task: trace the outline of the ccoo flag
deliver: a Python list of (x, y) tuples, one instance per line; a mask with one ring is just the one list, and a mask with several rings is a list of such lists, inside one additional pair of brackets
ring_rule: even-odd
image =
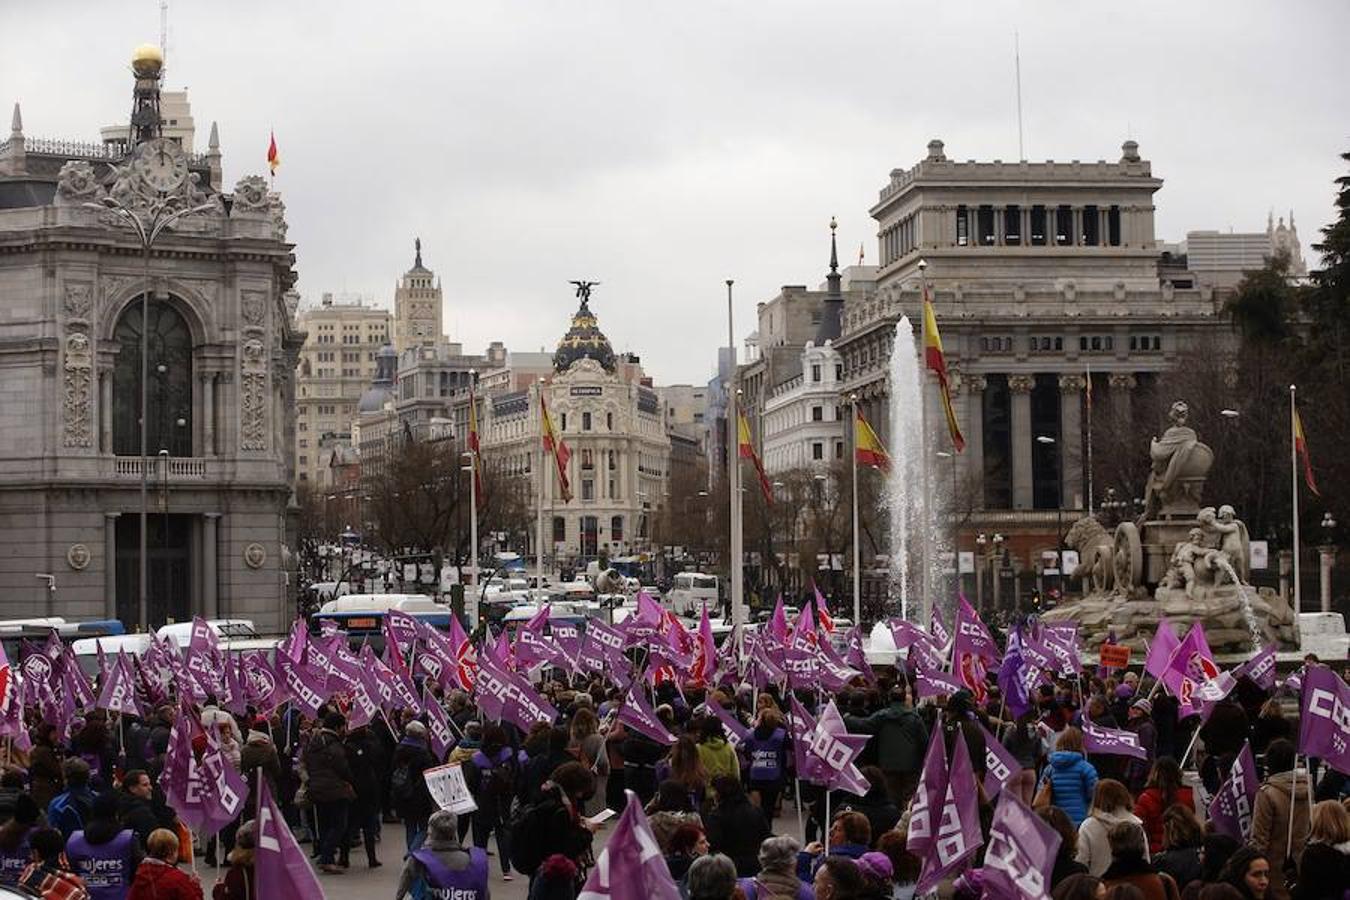
[(654, 834), (636, 794), (626, 791), (626, 808), (579, 894), (577, 900), (680, 900), (680, 889), (672, 878)]
[(308, 863), (305, 852), (301, 849), (272, 798), (267, 779), (263, 778), (258, 781), (258, 802), (255, 862), (255, 876), (257, 892), (260, 897), (285, 897), (291, 900), (322, 900), (325, 895)]
[(955, 449), (958, 453), (964, 450), (965, 442), (958, 425), (951, 401), (949, 377), (945, 361), (945, 357), (932, 303), (925, 284), (923, 288), (923, 340), (926, 366), (937, 375), (940, 397), (947, 425)]

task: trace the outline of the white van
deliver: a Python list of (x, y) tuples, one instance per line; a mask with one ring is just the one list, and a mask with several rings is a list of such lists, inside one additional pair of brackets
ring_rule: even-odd
[(719, 604), (719, 584), (717, 576), (694, 572), (681, 572), (675, 576), (672, 588), (665, 596), (666, 605), (678, 616), (696, 616), (700, 615), (705, 603), (711, 614), (717, 611)]

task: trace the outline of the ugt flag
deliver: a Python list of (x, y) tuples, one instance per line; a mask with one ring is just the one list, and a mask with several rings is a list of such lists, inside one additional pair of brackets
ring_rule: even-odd
[(1350, 686), (1332, 670), (1324, 666), (1308, 667), (1303, 680), (1298, 751), (1309, 756), (1319, 757), (1339, 772), (1350, 774)]
[(1222, 784), (1209, 806), (1209, 818), (1216, 832), (1228, 835), (1243, 843), (1250, 838), (1254, 803), (1259, 786), (1251, 745), (1248, 741), (1234, 761), (1230, 775)]

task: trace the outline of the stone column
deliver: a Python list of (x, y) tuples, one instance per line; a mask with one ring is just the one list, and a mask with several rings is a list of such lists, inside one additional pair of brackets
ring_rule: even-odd
[(100, 440), (100, 452), (105, 453), (113, 453), (113, 370), (105, 369), (101, 376), (99, 387), (100, 391), (99, 410)]
[(983, 392), (986, 387), (986, 377), (980, 374), (966, 374), (960, 379), (964, 397), (964, 405), (967, 413), (965, 430), (966, 446), (964, 454), (966, 477), (971, 488), (975, 493), (974, 508), (984, 508), (983, 486)]
[(1029, 374), (1015, 374), (1008, 377), (1011, 400), (1011, 428), (1010, 443), (1014, 509), (1031, 509), (1033, 505), (1032, 436), (1030, 402), (1030, 394), (1034, 384), (1034, 376)]
[(104, 535), (104, 566), (105, 570), (104, 603), (104, 617), (111, 620), (117, 618), (116, 587), (117, 576), (116, 567), (116, 523), (121, 513), (115, 512), (105, 512)]
[(1108, 399), (1117, 420), (1125, 429), (1125, 433), (1129, 434), (1132, 427), (1132, 418), (1130, 410), (1130, 399), (1127, 393), (1137, 387), (1137, 380), (1132, 373), (1110, 373), (1107, 378), (1108, 390)]
[(204, 457), (213, 457), (215, 452), (215, 376), (212, 372), (200, 377), (202, 403), (201, 407), (202, 423), (202, 445), (200, 449), (200, 455)]
[(203, 586), (202, 603), (203, 617), (209, 619), (220, 617), (218, 590), (218, 523), (221, 517), (220, 513), (211, 512), (203, 514), (202, 525), (202, 582)]
[(1062, 454), (1061, 509), (1083, 509), (1087, 500), (1084, 495), (1083, 477), (1084, 457), (1081, 433), (1082, 397), (1085, 386), (1085, 376), (1077, 374), (1060, 374), (1059, 381), (1061, 396), (1061, 424), (1058, 450)]

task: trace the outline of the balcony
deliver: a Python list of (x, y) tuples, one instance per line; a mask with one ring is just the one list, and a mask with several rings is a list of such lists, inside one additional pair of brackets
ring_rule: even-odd
[(146, 465), (146, 474), (149, 479), (155, 480), (165, 477), (164, 467), (167, 463), (167, 478), (172, 481), (199, 480), (205, 479), (207, 475), (207, 462), (206, 458), (186, 457), (168, 457), (163, 459), (156, 457), (144, 460), (138, 457), (114, 457), (114, 478), (140, 480), (142, 473), (142, 463)]

